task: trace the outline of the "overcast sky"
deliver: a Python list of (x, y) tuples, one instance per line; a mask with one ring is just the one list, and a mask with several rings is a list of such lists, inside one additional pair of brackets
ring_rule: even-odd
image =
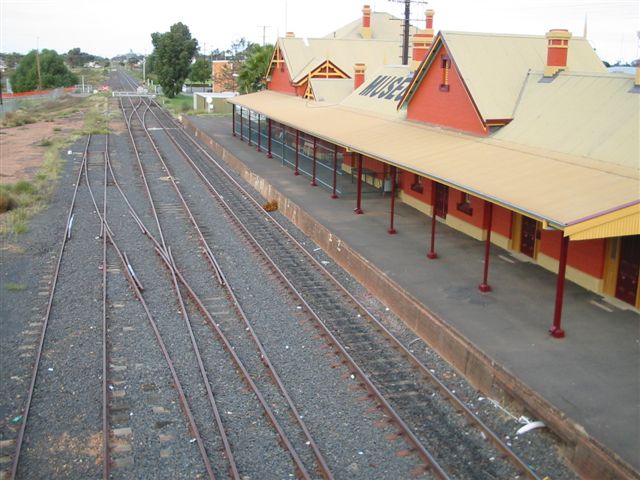
[[(233, 40), (243, 37), (262, 44), (263, 30), (268, 44), (292, 30), (298, 36), (313, 37), (322, 36), (361, 16), (362, 5), (369, 3), (375, 11), (386, 11), (402, 17), (403, 5), (387, 0), (223, 0), (170, 2), (139, 0), (76, 1), (66, 0), (0, 0), (0, 51), (25, 53), (37, 47), (53, 49), (61, 53), (77, 47), (88, 53), (109, 57), (132, 51), (143, 54), (152, 52), (150, 33), (167, 31), (172, 24), (182, 22), (187, 25), (203, 51), (210, 52), (213, 48), (228, 49)], [(424, 10), (429, 7), (435, 10), (434, 29), (542, 35), (551, 28), (567, 28), (575, 35), (582, 37), (586, 15), (589, 40), (602, 59), (613, 63), (618, 60), (630, 61), (639, 57), (640, 1), (636, 0), (431, 0), (427, 6), (416, 1), (412, 11), (413, 23), (423, 26)]]

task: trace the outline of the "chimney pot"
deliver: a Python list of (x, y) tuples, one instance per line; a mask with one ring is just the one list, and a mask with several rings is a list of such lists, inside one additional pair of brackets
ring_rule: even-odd
[(362, 11), (363, 14), (362, 19), (362, 25), (361, 34), (364, 39), (371, 39), (371, 24), (370, 26), (371, 18), (371, 9), (369, 5), (364, 5)]
[(293, 32), (286, 32), (286, 38), (295, 38), (295, 33)]
[(364, 63), (356, 63), (354, 66), (354, 90), (355, 90), (361, 86), (364, 82), (365, 78), (365, 73), (366, 67)]
[(425, 11), (426, 21), (426, 29), (428, 30), (433, 28), (433, 18), (435, 13), (433, 9), (429, 9)]
[(549, 77), (554, 75), (559, 71), (567, 68), (567, 62), (569, 42), (572, 35), (567, 29), (553, 29), (546, 33), (547, 43), (547, 62), (544, 71), (544, 76)]

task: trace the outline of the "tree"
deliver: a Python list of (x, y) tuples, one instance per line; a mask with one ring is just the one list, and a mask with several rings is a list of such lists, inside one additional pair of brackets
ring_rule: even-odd
[(238, 76), (238, 83), (239, 91), (243, 93), (249, 93), (264, 89), (266, 85), (265, 79), (272, 55), (274, 47), (271, 45), (260, 46), (255, 43), (245, 50), (246, 59), (240, 68)]
[(163, 33), (154, 33), (151, 35), (154, 48), (154, 70), (158, 77), (158, 81), (162, 88), (165, 95), (171, 98), (175, 97), (181, 90), (183, 82), (188, 77), (192, 59), (197, 51), (198, 43), (196, 39), (192, 38), (188, 27), (180, 22), (171, 26), (169, 32)]
[(82, 52), (80, 48), (76, 47), (68, 51), (66, 55), (66, 60), (67, 64), (71, 67), (80, 67), (84, 65), (89, 62), (95, 61), (97, 57), (88, 53)]
[[(70, 72), (64, 63), (63, 57), (52, 50), (43, 49), (39, 56), (41, 82), (40, 86), (44, 89), (71, 86), (79, 82), (77, 76)], [(37, 50), (33, 50), (21, 60), (15, 72), (11, 77), (11, 81), (12, 87), (15, 92), (23, 92), (37, 89), (39, 85), (37, 62)]]
[(211, 78), (211, 64), (208, 60), (202, 59), (199, 59), (192, 65), (191, 72), (189, 79), (195, 83), (206, 83), (210, 82)]

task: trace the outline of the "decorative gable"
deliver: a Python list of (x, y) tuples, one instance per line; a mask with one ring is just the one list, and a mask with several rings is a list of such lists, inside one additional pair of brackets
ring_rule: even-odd
[(440, 37), (436, 41), (432, 50), (419, 67), (412, 81), (399, 104), (398, 108), (406, 106), (408, 119), (487, 136), (489, 130), (483, 121), (456, 65), (455, 60)]
[(293, 95), (297, 95), (297, 88), (292, 84), (290, 74), (282, 55), (280, 47), (276, 46), (270, 63), (266, 80), (267, 80), (267, 89), (270, 90)]
[(308, 81), (313, 78), (314, 79), (320, 78), (325, 79), (348, 79), (351, 77), (343, 71), (330, 61), (330, 60), (326, 60), (308, 73), (308, 75), (295, 84), (296, 86)]

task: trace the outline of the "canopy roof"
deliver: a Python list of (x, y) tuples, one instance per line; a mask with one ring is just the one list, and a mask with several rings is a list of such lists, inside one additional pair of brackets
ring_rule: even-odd
[(279, 122), (343, 147), (448, 185), (537, 219), (554, 228), (564, 229), (640, 202), (639, 169), (589, 160), (574, 156), (500, 140), (472, 136), (369, 112), (344, 105), (328, 105), (270, 91), (264, 91), (229, 99), (231, 103), (251, 109)]

